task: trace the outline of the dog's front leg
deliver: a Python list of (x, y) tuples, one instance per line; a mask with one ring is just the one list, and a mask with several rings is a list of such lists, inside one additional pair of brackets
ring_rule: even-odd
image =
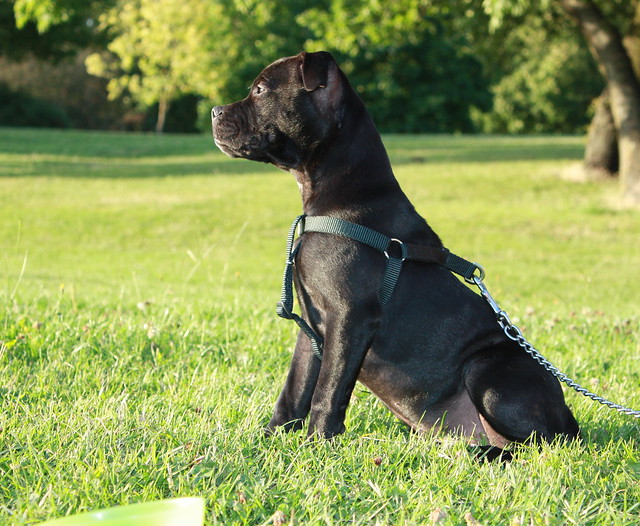
[(300, 330), (287, 378), (278, 399), (271, 419), (265, 431), (269, 435), (278, 427), (282, 427), (286, 431), (300, 429), (309, 412), (314, 391), (320, 370), (320, 362), (313, 353), (310, 339)]
[(311, 403), (308, 433), (310, 437), (316, 436), (330, 438), (345, 431), (344, 422), (346, 410), (364, 358), (379, 325), (379, 320), (372, 318), (370, 314), (351, 312), (347, 315), (333, 314), (327, 324), (322, 365)]

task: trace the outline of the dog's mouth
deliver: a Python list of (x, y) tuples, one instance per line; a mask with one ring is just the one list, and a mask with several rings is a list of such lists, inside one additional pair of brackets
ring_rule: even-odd
[(231, 133), (222, 126), (216, 121), (213, 122), (213, 136), (215, 144), (221, 151), (230, 157), (235, 158), (242, 158), (255, 161), (266, 162), (271, 162), (271, 150), (277, 148), (278, 136), (274, 131), (269, 131), (262, 133), (244, 136), (236, 129)]
[(265, 162), (270, 162), (271, 158), (270, 153), (270, 142), (268, 136), (254, 136), (245, 141), (240, 141), (230, 140), (226, 138), (219, 138), (214, 135), (214, 141), (217, 147), (224, 153), (230, 157), (235, 158), (243, 158), (249, 160)]
[(224, 153), (228, 156), (232, 158), (237, 158), (242, 157), (234, 151), (231, 147), (221, 140), (215, 136), (215, 132), (214, 134), (214, 142), (217, 147)]

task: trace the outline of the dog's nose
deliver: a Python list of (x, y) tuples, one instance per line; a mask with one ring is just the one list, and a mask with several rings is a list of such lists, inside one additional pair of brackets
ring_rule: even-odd
[(212, 119), (214, 119), (223, 113), (223, 106), (215, 106), (214, 108), (213, 106), (211, 113)]

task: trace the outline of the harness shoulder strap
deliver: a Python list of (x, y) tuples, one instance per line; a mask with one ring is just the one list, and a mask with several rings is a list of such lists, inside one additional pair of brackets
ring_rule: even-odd
[(306, 232), (319, 232), (337, 235), (355, 240), (374, 248), (381, 252), (386, 251), (389, 245), (390, 238), (378, 232), (358, 224), (336, 218), (324, 216), (306, 216), (300, 226), (300, 235)]

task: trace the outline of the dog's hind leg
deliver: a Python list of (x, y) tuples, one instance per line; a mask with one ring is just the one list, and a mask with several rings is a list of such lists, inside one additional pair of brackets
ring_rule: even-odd
[(265, 430), (265, 434), (271, 434), (278, 427), (282, 427), (285, 431), (301, 429), (310, 409), (312, 399), (320, 370), (321, 363), (313, 354), (310, 339), (300, 330), (287, 378), (276, 403), (272, 417)]
[(557, 438), (577, 438), (579, 434), (578, 424), (565, 403), (563, 393), (558, 381), (513, 342), (504, 342), (481, 352), (465, 365), (465, 385), (474, 404), (482, 416), (493, 430), (511, 441), (522, 442), (530, 440), (544, 440), (550, 442)]

